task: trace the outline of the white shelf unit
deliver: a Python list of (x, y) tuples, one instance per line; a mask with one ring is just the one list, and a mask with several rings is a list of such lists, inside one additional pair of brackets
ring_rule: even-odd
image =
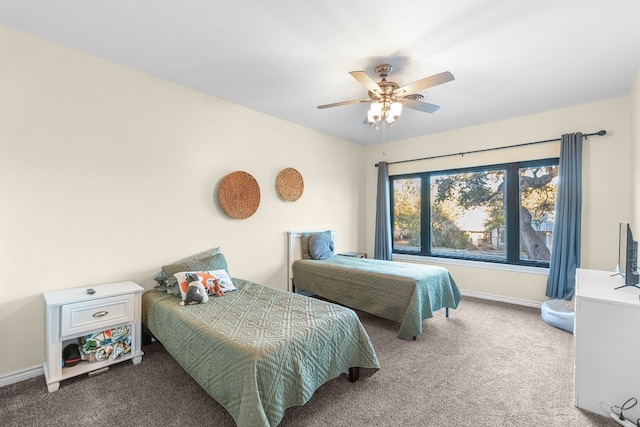
[[(621, 276), (614, 276), (612, 272), (582, 269), (577, 269), (576, 278), (576, 298), (574, 338), (575, 351), (574, 356), (574, 380), (575, 406), (602, 415), (608, 416), (608, 404), (601, 405), (604, 401), (620, 407), (628, 398), (634, 397), (640, 400), (640, 289), (633, 287), (616, 288), (625, 284)], [(636, 407), (624, 412), (634, 420), (640, 416), (640, 410)]]
[[(59, 389), (60, 381), (79, 375), (108, 367), (113, 364), (129, 360), (136, 364), (141, 362), (143, 354), (141, 350), (141, 296), (144, 288), (131, 281), (113, 283), (47, 292), (43, 293), (46, 309), (46, 336), (44, 370), (48, 391), (52, 392)], [(83, 361), (74, 366), (63, 367), (62, 352), (65, 346), (71, 343), (78, 343), (76, 338), (128, 325), (131, 336), (131, 350), (115, 358), (96, 362)], [(88, 293), (87, 289), (93, 289), (95, 293)]]

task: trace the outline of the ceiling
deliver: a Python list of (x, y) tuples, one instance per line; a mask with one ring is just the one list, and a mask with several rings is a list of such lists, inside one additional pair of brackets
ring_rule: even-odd
[[(0, 0), (0, 23), (264, 113), (364, 145), (375, 145), (629, 94), (640, 69), (640, 0), (410, 0), (393, 2), (376, 0), (317, 0), (313, 1), (287, 0), (105, 0)], [(448, 70), (456, 80), (426, 90), (425, 101), (442, 106), (433, 114), (406, 109), (394, 127), (376, 130), (363, 123), (368, 103), (318, 110), (318, 105), (367, 97), (367, 90), (348, 73), (362, 69), (378, 80), (372, 68), (386, 62), (394, 68), (388, 79), (402, 85)]]

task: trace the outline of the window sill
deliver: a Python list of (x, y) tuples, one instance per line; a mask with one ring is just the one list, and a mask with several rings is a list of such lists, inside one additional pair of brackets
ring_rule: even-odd
[(535, 267), (519, 265), (505, 264), (457, 259), (434, 257), (400, 254), (392, 254), (392, 260), (396, 261), (409, 262), (421, 264), (434, 264), (451, 265), (469, 267), (484, 269), (499, 270), (513, 272), (529, 273), (530, 274), (548, 275), (549, 269), (542, 267)]

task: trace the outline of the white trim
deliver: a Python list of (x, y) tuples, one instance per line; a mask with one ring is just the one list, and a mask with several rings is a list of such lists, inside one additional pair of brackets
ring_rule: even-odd
[(43, 366), (34, 366), (34, 367), (15, 372), (11, 374), (0, 376), (0, 387), (20, 382), (28, 379), (33, 378), (40, 376), (44, 376), (44, 371)]
[(549, 268), (508, 264), (474, 261), (459, 259), (421, 256), (404, 254), (393, 254), (393, 260), (398, 261), (419, 263), (426, 264), (434, 264), (453, 265), (471, 267), (484, 269), (488, 269), (535, 274), (543, 275), (547, 276), (549, 272)]
[[(20, 382), (34, 377), (44, 376), (44, 370), (42, 366), (34, 366), (34, 367), (15, 372), (11, 374), (0, 376), (0, 387)], [(484, 299), (513, 304), (537, 308), (541, 308), (541, 303), (530, 301), (500, 296), (478, 292), (461, 290), (462, 296), (467, 296), (480, 299)]]
[(288, 246), (287, 263), (288, 267), (287, 274), (287, 289), (290, 293), (293, 288), (293, 263), (297, 260), (301, 259), (303, 254), (302, 244), (301, 241), (303, 233), (316, 233), (320, 232), (331, 231), (332, 240), (334, 241), (334, 254), (338, 253), (335, 247), (336, 235), (336, 230), (324, 230), (308, 230), (288, 231)]
[[(447, 258), (429, 257), (401, 254), (393, 254), (393, 261), (411, 262), (421, 264), (435, 264), (454, 265), (514, 272), (519, 272), (543, 275), (548, 276), (548, 268), (535, 267), (483, 262)], [(518, 305), (526, 306), (536, 308), (541, 308), (541, 302), (526, 300), (479, 292), (461, 290), (461, 293), (466, 296)]]
[(476, 298), (489, 300), (530, 307), (535, 308), (541, 308), (541, 303), (539, 302), (532, 301), (513, 298), (478, 292), (461, 290), (462, 295), (465, 296)]

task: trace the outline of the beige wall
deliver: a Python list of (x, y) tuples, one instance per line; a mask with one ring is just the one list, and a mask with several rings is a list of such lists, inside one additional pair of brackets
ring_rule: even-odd
[[(273, 118), (167, 82), (0, 26), (0, 198), (0, 263), (3, 273), (0, 283), (0, 376), (40, 365), (44, 358), (44, 304), (42, 293), (46, 291), (123, 280), (141, 281), (153, 275), (164, 264), (214, 246), (222, 246), (232, 275), (286, 290), (286, 230), (329, 228), (338, 230), (337, 247), (342, 250), (362, 249), (364, 194), (363, 147)], [(215, 188), (226, 174), (238, 169), (254, 175), (262, 190), (259, 210), (247, 220), (229, 220), (217, 205)], [(292, 166), (302, 173), (305, 185), (303, 197), (293, 203), (280, 200), (274, 183), (279, 170)]]
[(630, 156), (631, 160), (631, 220), (634, 233), (639, 235), (633, 237), (637, 240), (640, 236), (640, 144), (640, 69), (634, 83), (631, 94), (631, 107), (630, 111), (631, 123), (631, 152)]
[[(609, 270), (615, 265), (616, 223), (631, 217), (629, 140), (640, 141), (640, 84), (637, 79), (631, 96), (394, 143), (366, 148), (288, 123), (167, 82), (0, 26), (0, 189), (0, 261), (3, 271), (0, 289), (0, 377), (39, 366), (44, 358), (44, 308), (43, 291), (132, 279), (149, 288), (148, 278), (163, 264), (212, 246), (221, 246), (229, 262), (231, 274), (282, 289), (286, 286), (286, 230), (329, 228), (338, 230), (337, 249), (373, 251), (376, 161), (393, 161), (554, 138), (566, 132), (608, 130), (608, 136), (589, 139), (585, 145), (585, 189), (583, 231), (583, 267)], [(448, 266), (463, 290), (494, 295), (510, 300), (543, 301), (546, 276), (460, 266)], [(236, 169), (250, 172), (261, 185), (261, 205), (255, 215), (245, 220), (228, 220), (214, 200), (220, 179)], [(444, 168), (558, 155), (557, 143), (527, 148), (391, 167), (392, 174), (422, 168)], [(281, 202), (274, 187), (277, 174), (283, 167), (296, 167), (305, 179), (305, 193), (296, 203)], [(630, 116), (636, 126), (630, 136)], [(634, 150), (634, 164), (640, 154)]]
[[(590, 137), (583, 145), (583, 181), (582, 268), (614, 270), (617, 259), (617, 222), (630, 220), (630, 143), (629, 96), (614, 99), (437, 134), (368, 148), (366, 157), (367, 191), (366, 211), (375, 210), (377, 169), (373, 165), (380, 160), (391, 162), (530, 142), (558, 138), (564, 133), (579, 131), (589, 133), (605, 129), (608, 135), (601, 137)], [(455, 265), (446, 265), (463, 291), (496, 296), (501, 299), (524, 303), (538, 303), (546, 300), (546, 276), (538, 273), (519, 272)], [(425, 170), (435, 170), (559, 156), (559, 143), (547, 143), (524, 147), (434, 160), (389, 165), (390, 175)], [(367, 249), (372, 253), (375, 217), (369, 215), (367, 219)]]

